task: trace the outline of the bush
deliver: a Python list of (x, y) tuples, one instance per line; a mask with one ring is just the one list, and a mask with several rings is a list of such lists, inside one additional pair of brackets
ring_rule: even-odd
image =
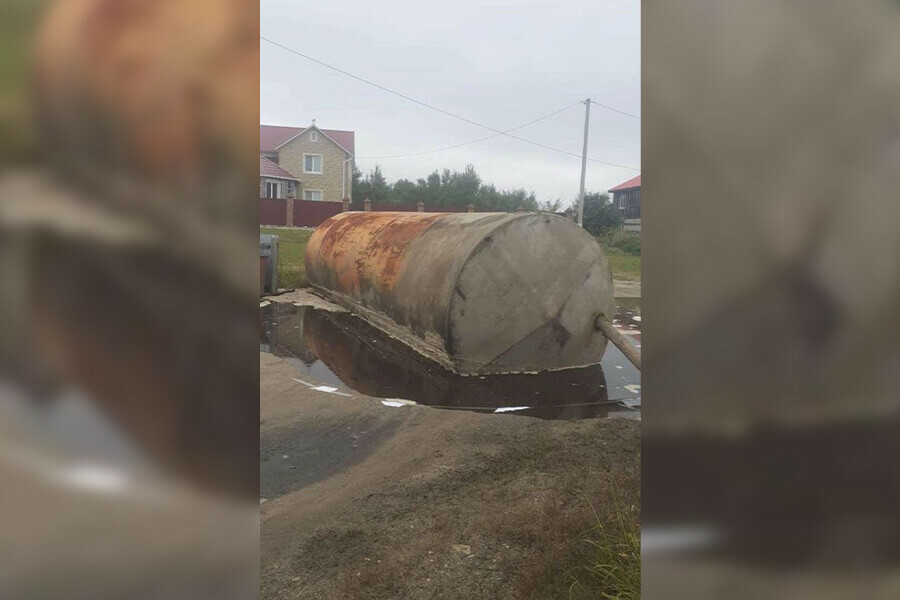
[(611, 246), (617, 248), (627, 254), (639, 256), (641, 255), (641, 239), (639, 235), (631, 232), (622, 232), (622, 234), (617, 236), (612, 242)]
[(640, 234), (625, 231), (620, 228), (616, 229), (609, 229), (602, 234), (597, 236), (597, 240), (608, 254), (618, 254), (641, 257), (641, 239)]
[(623, 219), (620, 212), (611, 202), (608, 194), (594, 193), (585, 194), (584, 203), (583, 225), (585, 230), (595, 236), (605, 236), (620, 229), (623, 223)]

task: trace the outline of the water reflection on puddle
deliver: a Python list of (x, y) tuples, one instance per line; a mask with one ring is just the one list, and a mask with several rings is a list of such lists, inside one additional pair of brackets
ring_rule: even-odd
[[(275, 302), (260, 308), (260, 350), (285, 358), (298, 369), (298, 378), (307, 377), (309, 381), (384, 399), (403, 399), (440, 408), (486, 412), (506, 412), (552, 419), (576, 419), (610, 416), (637, 418), (640, 413), (640, 374), (611, 343), (601, 363), (590, 367), (535, 374), (496, 375), (461, 377), (427, 360), (352, 315), (327, 312), (308, 307)], [(640, 328), (639, 300), (628, 303), (616, 318), (616, 325), (640, 346)]]

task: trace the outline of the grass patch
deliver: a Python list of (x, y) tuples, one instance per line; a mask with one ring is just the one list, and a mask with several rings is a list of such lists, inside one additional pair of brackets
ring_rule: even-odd
[(610, 522), (604, 523), (598, 516), (596, 526), (589, 531), (582, 541), (583, 558), (581, 564), (569, 572), (568, 598), (572, 599), (589, 598), (601, 598), (607, 600), (639, 600), (641, 596), (641, 574), (640, 525), (636, 507), (632, 506), (625, 508), (619, 506)]
[(632, 232), (627, 232), (620, 229), (616, 229), (607, 232), (595, 238), (602, 248), (610, 264), (614, 279), (641, 281), (641, 246), (640, 235)]
[(605, 249), (612, 271), (614, 279), (625, 280), (641, 280), (641, 257), (618, 253)]
[(278, 286), (282, 288), (299, 288), (308, 285), (305, 268), (305, 260), (306, 246), (314, 230), (308, 229), (260, 227), (260, 233), (277, 235), (279, 239)]
[(602, 512), (598, 512), (598, 506), (590, 503), (593, 525), (576, 536), (574, 540), (567, 544), (567, 550), (557, 557), (555, 563), (547, 566), (530, 596), (543, 598), (565, 600), (639, 600), (641, 595), (640, 511), (638, 498), (633, 503), (624, 497), (615, 498)]

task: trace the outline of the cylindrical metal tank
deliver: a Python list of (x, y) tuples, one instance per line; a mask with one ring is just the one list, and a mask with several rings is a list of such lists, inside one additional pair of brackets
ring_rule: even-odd
[(601, 359), (608, 340), (593, 324), (599, 312), (611, 317), (615, 308), (611, 271), (601, 248), (591, 236), (565, 217), (542, 213), (431, 213), (349, 212), (334, 216), (318, 227), (307, 245), (306, 269), (309, 282), (325, 296), (365, 318), (375, 326), (450, 369), (462, 374), (541, 371), (594, 364)]

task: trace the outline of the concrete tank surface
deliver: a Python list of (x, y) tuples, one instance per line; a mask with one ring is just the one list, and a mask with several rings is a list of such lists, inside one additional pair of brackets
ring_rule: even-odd
[(424, 355), (461, 374), (524, 372), (583, 366), (600, 362), (608, 340), (593, 324), (598, 313), (613, 316), (615, 306), (610, 266), (599, 245), (591, 236), (567, 218), (541, 213), (436, 213), (350, 212), (333, 216), (318, 227), (307, 245), (306, 268), (308, 279), (318, 291)]

